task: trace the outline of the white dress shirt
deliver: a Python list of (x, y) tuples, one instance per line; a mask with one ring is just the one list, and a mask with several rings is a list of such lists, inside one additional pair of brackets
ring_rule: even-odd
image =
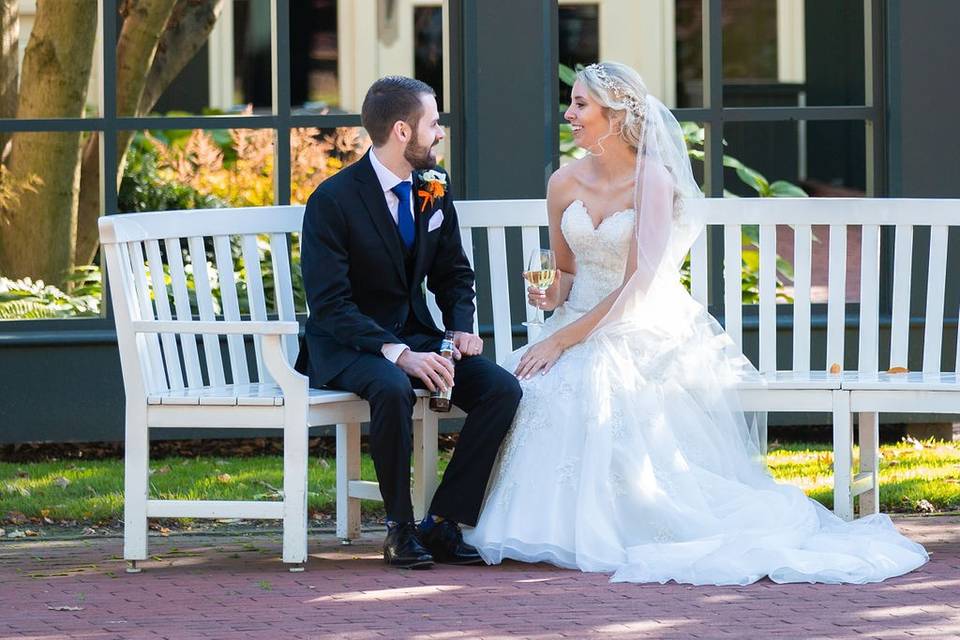
[[(405, 178), (401, 178), (397, 176), (380, 162), (372, 147), (369, 154), (371, 163), (383, 190), (386, 203), (395, 223), (398, 223), (399, 207), (399, 198), (393, 193), (392, 188), (403, 181), (412, 182), (412, 173)], [(403, 352), (410, 348), (406, 345), (401, 343), (387, 343), (382, 346), (381, 351), (384, 357), (395, 364)], [(412, 208), (402, 214), (413, 217)]]

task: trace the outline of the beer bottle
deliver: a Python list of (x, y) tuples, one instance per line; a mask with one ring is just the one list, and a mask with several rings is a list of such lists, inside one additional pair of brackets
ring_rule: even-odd
[[(436, 390), (431, 393), (429, 404), (431, 410), (438, 412), (449, 412), (451, 405), (452, 388), (447, 386), (446, 390)], [(453, 363), (454, 358), (453, 356), (454, 342), (454, 332), (450, 331), (446, 331), (440, 350), (440, 355)]]

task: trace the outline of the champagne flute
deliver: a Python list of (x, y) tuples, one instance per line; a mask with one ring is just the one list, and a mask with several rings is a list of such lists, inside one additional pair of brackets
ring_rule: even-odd
[[(529, 257), (526, 270), (523, 275), (528, 283), (543, 292), (550, 288), (556, 279), (557, 272), (555, 252), (548, 249), (533, 250)], [(534, 320), (525, 322), (523, 326), (540, 326), (544, 325), (542, 310), (537, 302)]]

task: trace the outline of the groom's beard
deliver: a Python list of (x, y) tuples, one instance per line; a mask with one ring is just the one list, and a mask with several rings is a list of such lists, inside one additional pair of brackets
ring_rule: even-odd
[(436, 168), (436, 158), (432, 152), (433, 147), (437, 144), (436, 140), (433, 145), (419, 145), (414, 140), (410, 140), (404, 150), (404, 157), (413, 168), (416, 171), (430, 170)]

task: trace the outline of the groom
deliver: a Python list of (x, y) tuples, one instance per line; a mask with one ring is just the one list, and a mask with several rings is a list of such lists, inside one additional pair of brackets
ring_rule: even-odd
[[(447, 174), (437, 167), (433, 149), (443, 138), (434, 91), (425, 83), (407, 77), (386, 77), (372, 84), (362, 105), (361, 121), (372, 141), (372, 149), (360, 160), (320, 184), (306, 205), (302, 238), (302, 268), (310, 315), (305, 327), (306, 370), (311, 386), (351, 391), (369, 401), (371, 412), (369, 446), (385, 507), (388, 531), (383, 549), (385, 562), (398, 567), (427, 568), (435, 562), (471, 564), (482, 562), (476, 550), (463, 541), (459, 523), (475, 526), (491, 468), (521, 398), (520, 385), (512, 375), (481, 355), (482, 341), (474, 332), (474, 274), (462, 250), (456, 212), (447, 186)], [(414, 388), (452, 388), (452, 403), (469, 414), (460, 433), (458, 444), (425, 518), (415, 525), (410, 494), (410, 463)], [(444, 328), (455, 332), (455, 366), (438, 354), (444, 333), (434, 324), (425, 302), (423, 279), (442, 310)]]

